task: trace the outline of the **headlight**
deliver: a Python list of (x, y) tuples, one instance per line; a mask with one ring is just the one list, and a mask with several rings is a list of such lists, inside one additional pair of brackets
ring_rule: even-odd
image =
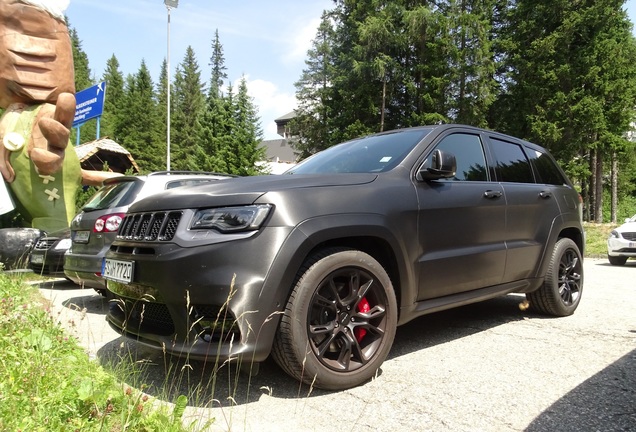
[(215, 229), (222, 233), (226, 233), (255, 230), (259, 228), (269, 213), (271, 205), (251, 205), (249, 206), (244, 206), (217, 208), (206, 209), (197, 211), (190, 226), (191, 229)]
[(620, 238), (620, 237), (617, 231), (613, 230), (612, 230), (610, 234), (610, 238), (618, 238), (616, 239)]
[(71, 247), (72, 241), (71, 239), (61, 239), (54, 248), (56, 250), (65, 250)]

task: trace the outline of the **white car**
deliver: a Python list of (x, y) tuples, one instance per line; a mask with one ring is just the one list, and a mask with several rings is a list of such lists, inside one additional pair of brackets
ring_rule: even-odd
[(624, 265), (628, 258), (632, 257), (636, 258), (636, 214), (630, 218), (625, 219), (625, 223), (613, 230), (611, 232), (607, 242), (608, 248), (608, 256), (609, 262), (613, 265)]

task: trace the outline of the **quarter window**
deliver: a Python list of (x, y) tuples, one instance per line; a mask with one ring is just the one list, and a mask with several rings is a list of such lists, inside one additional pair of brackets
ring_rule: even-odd
[(557, 185), (567, 185), (568, 183), (554, 161), (545, 153), (535, 150), (529, 150), (528, 155), (533, 166), (539, 177), (538, 182), (546, 184)]

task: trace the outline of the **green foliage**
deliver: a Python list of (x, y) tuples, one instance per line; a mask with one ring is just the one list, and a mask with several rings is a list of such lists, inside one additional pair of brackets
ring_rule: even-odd
[(134, 76), (128, 76), (125, 85), (125, 91), (119, 107), (120, 115), (117, 120), (115, 131), (121, 145), (126, 148), (144, 171), (161, 170), (164, 165), (161, 150), (165, 148), (163, 138), (158, 134), (160, 120), (157, 114), (157, 106), (152, 78), (143, 60), (139, 70)]
[(182, 170), (201, 170), (205, 157), (203, 150), (199, 144), (199, 140), (204, 106), (204, 86), (201, 80), (201, 73), (193, 49), (189, 45), (183, 61), (178, 67), (175, 75), (174, 90), (171, 97), (174, 109), (171, 119), (171, 148), (173, 169)]
[(107, 62), (106, 69), (101, 79), (106, 82), (106, 96), (105, 94), (103, 113), (100, 123), (100, 135), (109, 137), (119, 143), (119, 138), (116, 133), (119, 127), (120, 119), (122, 113), (121, 108), (124, 102), (124, 79), (119, 67), (119, 63), (114, 54)]
[(187, 400), (184, 396), (179, 397), (173, 410), (155, 404), (150, 397), (115, 380), (114, 376), (89, 359), (74, 339), (70, 337), (55, 323), (44, 302), (35, 288), (26, 285), (19, 279), (0, 272), (0, 366), (0, 430), (59, 431), (75, 430), (90, 431), (108, 430), (135, 431), (152, 430), (181, 431), (186, 430), (181, 423)]
[(607, 239), (612, 229), (621, 224), (607, 224), (585, 223), (584, 228), (586, 234), (585, 257), (601, 258), (607, 256)]

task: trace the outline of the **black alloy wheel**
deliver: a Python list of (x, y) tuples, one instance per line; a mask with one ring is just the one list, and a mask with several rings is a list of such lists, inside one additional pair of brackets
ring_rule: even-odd
[(360, 384), (373, 377), (388, 354), (394, 338), (397, 320), (397, 305), (391, 281), (383, 267), (371, 256), (361, 251), (338, 248), (324, 251), (311, 257), (300, 270), (298, 279), (281, 321), (274, 345), (273, 357), (288, 374), (299, 380), (323, 389), (336, 390), (349, 388)]
[(553, 250), (543, 284), (537, 291), (526, 294), (532, 309), (541, 313), (554, 316), (567, 316), (573, 314), (580, 302), (583, 288), (583, 260), (577, 244), (568, 238), (562, 238), (557, 241)]

